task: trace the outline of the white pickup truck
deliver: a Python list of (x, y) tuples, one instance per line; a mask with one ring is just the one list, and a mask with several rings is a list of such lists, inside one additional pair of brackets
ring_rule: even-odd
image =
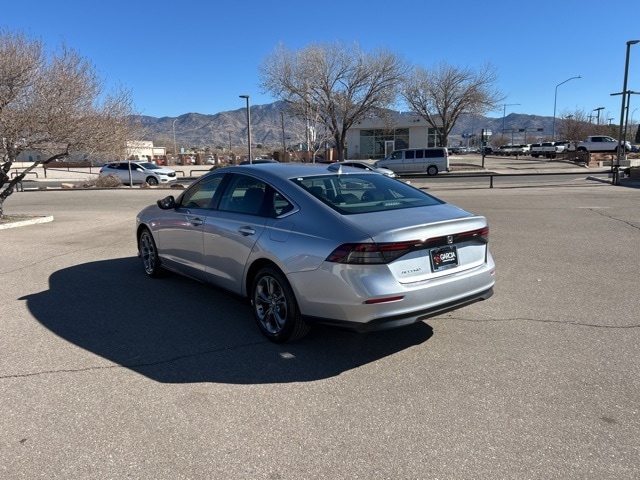
[(531, 146), (522, 144), (516, 145), (508, 144), (510, 145), (503, 145), (498, 149), (493, 151), (494, 155), (510, 156), (527, 155)]
[[(616, 153), (618, 149), (618, 140), (615, 139), (609, 136), (604, 136), (601, 135), (597, 136), (590, 136), (585, 140), (578, 143), (575, 149), (579, 152), (588, 152), (592, 153), (601, 152), (605, 152)], [(632, 148), (629, 142), (624, 142), (624, 145), (627, 152)]]
[(561, 141), (557, 142), (545, 142), (531, 145), (530, 153), (532, 157), (537, 158), (540, 156), (552, 159), (555, 158), (558, 153), (562, 153), (566, 151), (568, 147), (569, 143), (568, 141)]

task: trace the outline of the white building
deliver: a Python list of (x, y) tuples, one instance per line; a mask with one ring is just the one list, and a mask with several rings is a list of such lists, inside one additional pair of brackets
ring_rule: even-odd
[(153, 142), (151, 141), (128, 141), (126, 146), (127, 150), (127, 159), (132, 160), (166, 160), (166, 147), (154, 147)]
[(347, 131), (347, 158), (356, 159), (377, 159), (382, 158), (392, 151), (399, 149), (432, 147), (439, 146), (436, 129), (427, 124), (424, 118), (414, 115), (400, 114), (391, 120), (384, 120), (377, 118), (367, 118), (358, 122)]

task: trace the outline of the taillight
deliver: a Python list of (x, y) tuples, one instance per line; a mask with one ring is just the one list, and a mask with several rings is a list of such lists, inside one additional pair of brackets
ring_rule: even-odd
[(391, 262), (409, 252), (417, 247), (421, 247), (422, 242), (418, 241), (412, 241), (410, 242), (380, 243), (354, 243), (344, 244), (335, 249), (326, 259), (328, 262), (351, 264), (382, 264)]
[(430, 238), (425, 240), (415, 240), (404, 242), (380, 243), (349, 243), (340, 245), (325, 259), (329, 262), (348, 264), (384, 264), (392, 262), (410, 252), (416, 250), (435, 248), (451, 244), (473, 241), (484, 243), (488, 243), (489, 228), (485, 227), (480, 229), (439, 237)]
[(454, 235), (455, 241), (471, 241), (475, 240), (484, 243), (488, 243), (489, 237), (489, 227), (487, 226), (481, 229), (465, 232)]

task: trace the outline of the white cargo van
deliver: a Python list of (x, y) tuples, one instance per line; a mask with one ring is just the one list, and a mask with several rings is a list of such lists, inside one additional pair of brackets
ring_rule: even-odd
[(449, 171), (449, 162), (447, 149), (442, 147), (434, 147), (430, 148), (394, 150), (385, 158), (375, 163), (376, 167), (389, 169), (398, 174), (407, 173), (422, 173), (426, 172), (429, 175), (435, 175), (439, 172), (444, 171)]

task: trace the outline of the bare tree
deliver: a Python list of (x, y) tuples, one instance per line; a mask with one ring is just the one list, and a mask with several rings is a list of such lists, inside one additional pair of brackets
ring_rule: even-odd
[(591, 116), (582, 109), (571, 111), (565, 111), (561, 113), (561, 119), (558, 125), (558, 133), (560, 138), (572, 141), (579, 141), (584, 140), (587, 136), (597, 134), (606, 134), (610, 136), (611, 132), (608, 126), (602, 125), (598, 126), (594, 124)]
[(448, 137), (461, 114), (482, 115), (489, 111), (494, 110), (505, 97), (496, 89), (497, 75), (493, 66), (487, 64), (477, 71), (467, 68), (461, 68), (449, 65), (445, 63), (441, 63), (429, 71), (417, 65), (403, 83), (402, 96), (410, 109), (425, 119), (429, 125), (436, 129), (439, 141), (441, 146), (447, 146)]
[[(0, 137), (2, 141), (0, 148), (0, 218), (4, 215), (3, 203), (13, 192), (17, 184), (40, 163), (44, 164), (76, 154), (87, 156), (99, 154), (124, 158), (127, 140), (134, 139), (135, 125), (131, 122), (132, 106), (130, 93), (121, 88), (111, 92), (105, 91), (93, 65), (65, 45), (48, 56), (41, 41), (29, 39), (21, 33), (12, 34), (0, 31)], [(38, 160), (13, 178), (9, 178), (9, 172), (19, 154), (24, 151), (36, 151), (44, 155), (45, 160)]]
[(357, 44), (347, 45), (333, 43), (331, 44), (312, 44), (299, 51), (289, 50), (282, 45), (270, 55), (266, 57), (259, 69), (262, 89), (277, 98), (297, 104), (300, 111), (317, 112), (319, 122), (330, 132), (337, 149), (339, 159), (344, 160), (346, 148), (346, 134), (356, 121), (363, 119), (368, 113), (389, 108), (395, 101), (401, 81), (408, 69), (405, 63), (398, 55), (385, 50), (376, 51), (372, 53), (363, 52)]
[(287, 110), (290, 116), (299, 120), (293, 123), (293, 128), (290, 128), (290, 134), (297, 143), (305, 145), (305, 151), (308, 152), (309, 159), (313, 162), (322, 150), (331, 142), (334, 137), (332, 133), (322, 121), (320, 109), (316, 106), (310, 106), (302, 103), (286, 102)]

